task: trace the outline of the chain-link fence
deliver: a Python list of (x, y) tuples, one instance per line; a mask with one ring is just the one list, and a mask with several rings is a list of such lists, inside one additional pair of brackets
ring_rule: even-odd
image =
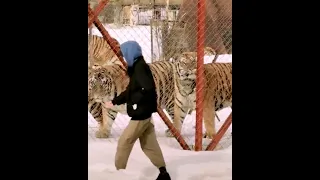
[[(119, 44), (129, 40), (135, 40), (140, 44), (144, 58), (151, 68), (157, 88), (159, 112), (153, 115), (153, 119), (159, 140), (168, 143), (172, 146), (180, 146), (184, 149), (220, 149), (230, 145), (232, 141), (231, 128), (231, 117), (227, 118), (230, 112), (228, 108), (232, 103), (232, 70), (231, 66), (232, 50), (232, 31), (231, 0), (169, 0), (165, 1), (155, 0), (132, 0), (97, 1), (91, 0), (88, 9), (89, 18), (88, 55), (89, 59), (88, 96), (89, 120), (88, 124), (89, 138), (95, 140), (99, 138), (109, 142), (116, 141), (128, 123), (130, 118), (126, 115), (125, 106), (118, 106), (112, 109), (103, 108), (102, 102), (109, 101), (122, 92), (128, 83), (128, 78), (125, 73), (125, 63), (119, 53)], [(170, 136), (175, 136), (179, 143), (174, 138)], [(202, 139), (203, 135), (208, 139)], [(203, 123), (205, 128), (201, 129)]]

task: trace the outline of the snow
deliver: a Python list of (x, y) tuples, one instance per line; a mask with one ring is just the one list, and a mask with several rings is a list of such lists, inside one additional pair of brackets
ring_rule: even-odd
[[(173, 180), (232, 180), (232, 163), (231, 165), (232, 157), (231, 155), (232, 151), (232, 147), (227, 148), (227, 149), (215, 152), (204, 152), (184, 151), (172, 148), (167, 145), (161, 144), (161, 146), (167, 165), (167, 169), (172, 179)], [(88, 180), (114, 180), (118, 179), (125, 180), (155, 180), (159, 172), (151, 163), (143, 153), (139, 147), (139, 143), (137, 140), (130, 157), (126, 170), (117, 171), (114, 166), (114, 157), (116, 149), (116, 145), (115, 144), (100, 142), (93, 142), (89, 143), (89, 152), (88, 175)]]
[[(159, 143), (163, 152), (165, 160), (167, 164), (167, 169), (173, 180), (232, 180), (232, 141), (230, 135), (231, 127), (221, 141), (224, 147), (217, 147), (223, 150), (211, 151), (203, 151), (199, 152), (182, 150), (177, 141), (173, 138), (168, 138), (164, 136), (165, 125), (160, 119), (158, 115), (154, 113), (153, 118)], [(115, 179), (128, 180), (149, 180), (156, 179), (158, 172), (157, 168), (153, 166), (149, 160), (142, 151), (140, 147), (139, 141), (137, 141), (130, 156), (126, 170), (116, 171), (114, 164), (114, 160), (117, 144), (117, 139), (129, 121), (128, 116), (118, 114), (111, 132), (111, 138), (105, 139), (98, 139), (94, 138), (94, 131), (97, 130), (95, 122), (90, 114), (88, 112), (88, 123), (90, 128), (88, 130), (88, 166), (89, 180), (111, 180)], [(188, 144), (194, 144), (194, 130), (192, 120), (194, 123), (194, 114), (190, 114), (186, 119), (182, 131), (182, 135)], [(230, 109), (225, 109), (217, 113), (222, 122), (218, 123), (218, 128), (221, 126), (231, 111)]]
[[(165, 131), (167, 128), (157, 113), (154, 113), (153, 118), (159, 143), (163, 152), (167, 165), (167, 169), (171, 176), (172, 180), (232, 180), (232, 138), (231, 133), (232, 129), (231, 125), (217, 147), (215, 151), (203, 151), (199, 152), (182, 150), (175, 138), (171, 138), (165, 137)], [(88, 166), (89, 180), (151, 180), (156, 179), (158, 172), (157, 168), (153, 166), (149, 160), (142, 151), (140, 147), (139, 141), (137, 141), (130, 156), (126, 170), (115, 171), (114, 160), (118, 138), (128, 123), (130, 118), (126, 115), (118, 114), (112, 128), (110, 137), (106, 139), (98, 139), (93, 136), (97, 128), (97, 123), (88, 111)], [(142, 47), (144, 56), (147, 62), (151, 62), (150, 37), (150, 26), (120, 27), (115, 27), (112, 25), (107, 25), (106, 28), (111, 36), (115, 38), (121, 43), (130, 40), (136, 40)], [(195, 123), (195, 111), (191, 115), (187, 115), (183, 125), (181, 134), (189, 146), (194, 145)], [(219, 129), (231, 111), (230, 107), (217, 112), (221, 122), (216, 121), (216, 128)], [(232, 62), (232, 55), (219, 55), (217, 62)], [(215, 56), (205, 56), (204, 63), (210, 63)], [(101, 36), (100, 32), (93, 27), (93, 34)], [(209, 144), (210, 140), (203, 139), (204, 148)], [(154, 50), (157, 51), (156, 47)]]

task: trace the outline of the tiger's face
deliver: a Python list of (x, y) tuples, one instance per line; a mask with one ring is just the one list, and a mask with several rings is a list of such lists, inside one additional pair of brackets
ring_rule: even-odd
[(179, 80), (182, 85), (190, 85), (194, 83), (195, 83), (196, 77), (196, 71), (197, 73), (196, 67), (197, 61), (196, 57), (196, 53), (192, 52), (184, 52), (186, 53), (182, 53), (178, 58), (176, 62), (176, 68)]
[(100, 102), (109, 101), (113, 98), (114, 98), (112, 91), (113, 83), (112, 85), (113, 80), (112, 76), (108, 73), (107, 69), (100, 67), (93, 69), (89, 72), (88, 79), (88, 96), (94, 99), (95, 99), (96, 102)]
[[(197, 70), (197, 52), (184, 52), (178, 57), (176, 63), (178, 76), (181, 82), (188, 83), (188, 81), (195, 83)], [(215, 50), (210, 47), (205, 47), (204, 50), (204, 55), (207, 56), (215, 55), (216, 54)]]

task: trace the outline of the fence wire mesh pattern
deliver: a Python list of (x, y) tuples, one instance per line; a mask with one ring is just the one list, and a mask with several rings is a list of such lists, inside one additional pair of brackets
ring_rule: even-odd
[(101, 140), (109, 142), (113, 142), (117, 140), (127, 125), (130, 119), (126, 114), (125, 105), (115, 106), (110, 109), (105, 108), (103, 102), (109, 101), (122, 92), (127, 86), (129, 79), (126, 74), (126, 65), (121, 55), (119, 45), (127, 40), (135, 40), (140, 44), (144, 58), (149, 65), (154, 77), (158, 99), (158, 113), (154, 113), (152, 118), (159, 139), (177, 148), (203, 150), (223, 149), (231, 145), (232, 141), (231, 111), (232, 101), (232, 13), (231, 0), (185, 0), (149, 1), (143, 0), (137, 1), (121, 0), (93, 0), (88, 2), (88, 129), (89, 140)]

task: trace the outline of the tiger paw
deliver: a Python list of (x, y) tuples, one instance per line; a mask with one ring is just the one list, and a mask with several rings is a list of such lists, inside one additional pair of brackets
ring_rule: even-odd
[(108, 138), (109, 136), (109, 134), (105, 132), (98, 131), (95, 133), (95, 137), (98, 138)]
[(203, 134), (203, 138), (212, 139), (214, 138), (216, 134), (206, 132)]

